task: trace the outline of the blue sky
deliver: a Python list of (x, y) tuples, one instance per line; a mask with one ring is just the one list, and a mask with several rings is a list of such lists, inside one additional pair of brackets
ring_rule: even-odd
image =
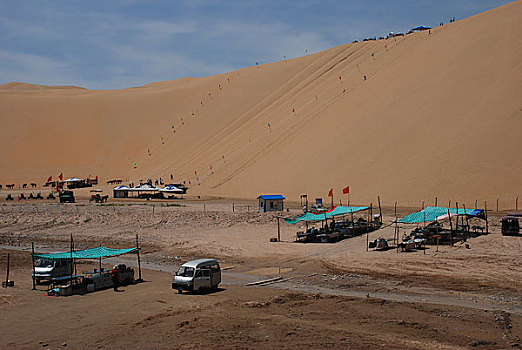
[(75, 85), (95, 89), (123, 88), (142, 85), (154, 81), (170, 80), (190, 76), (198, 77), (221, 73), (253, 65), (306, 55), (305, 50), (311, 53), (365, 37), (385, 35), (391, 31), (406, 31), (416, 25), (437, 26), (440, 21), (447, 22), (452, 16), (461, 19), (510, 2), (503, 0), (315, 0), (304, 1), (282, 0), (237, 0), (223, 1), (201, 0), (152, 0), (144, 1), (130, 0), (38, 1), (26, 0), (20, 1), (0, 0), (0, 84), (13, 81), (50, 85)]

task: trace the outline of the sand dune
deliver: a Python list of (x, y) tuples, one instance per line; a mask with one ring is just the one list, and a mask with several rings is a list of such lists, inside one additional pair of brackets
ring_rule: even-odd
[(522, 137), (522, 5), (520, 0), (488, 12), (432, 30), (392, 39), (342, 45), (316, 54), (204, 78), (190, 78), (149, 84), (142, 87), (113, 91), (86, 90), (73, 87), (51, 89), (17, 83), (0, 86), (0, 104), (1, 116), (0, 183), (43, 182), (49, 175), (63, 172), (65, 176), (99, 175), (102, 180), (117, 177), (136, 182), (141, 178), (175, 177), (191, 183), (190, 193), (251, 199), (261, 193), (282, 193), (292, 200), (298, 200), (301, 193), (326, 198), (329, 188), (334, 187), (336, 203), (343, 187), (350, 185), (352, 202), (374, 202), (378, 193), (385, 203), (399, 202), (414, 205), (437, 196), (442, 203), (449, 200), (469, 201), (500, 198), (513, 201), (522, 188)]

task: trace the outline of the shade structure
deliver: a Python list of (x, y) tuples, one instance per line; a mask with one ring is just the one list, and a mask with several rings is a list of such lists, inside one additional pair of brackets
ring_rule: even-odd
[(448, 217), (448, 214), (452, 216), (457, 215), (465, 215), (478, 217), (483, 218), (484, 216), (484, 210), (480, 209), (461, 209), (442, 207), (426, 207), (426, 208), (418, 212), (410, 214), (403, 218), (397, 221), (400, 223), (412, 223), (431, 222), (436, 220), (440, 220)]
[(177, 193), (181, 194), (185, 192), (181, 189), (177, 187), (172, 185), (169, 185), (164, 188), (159, 189), (159, 192), (168, 193)]
[(81, 182), (85, 180), (75, 177), (71, 177), (73, 178), (70, 178), (64, 181), (65, 182)]
[(94, 248), (76, 251), (73, 251), (71, 257), (71, 252), (66, 252), (43, 254), (34, 254), (34, 258), (38, 258), (50, 260), (59, 260), (80, 259), (96, 259), (132, 253), (138, 250), (136, 247), (132, 248), (118, 249), (114, 249), (101, 246)]
[(304, 214), (293, 219), (285, 219), (285, 223), (286, 222), (290, 224), (293, 224), (304, 221), (320, 221), (331, 218), (337, 216), (349, 214), (368, 209), (370, 207), (358, 207), (340, 206), (336, 206), (330, 210), (323, 213), (316, 214), (308, 212)]
[(140, 185), (127, 189), (130, 191), (150, 191), (157, 192), (161, 189), (158, 187), (147, 184), (142, 184), (144, 185)]

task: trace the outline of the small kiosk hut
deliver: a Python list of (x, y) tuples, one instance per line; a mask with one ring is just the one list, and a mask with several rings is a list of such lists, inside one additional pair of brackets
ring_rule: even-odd
[(259, 212), (261, 213), (265, 212), (278, 211), (283, 211), (284, 209), (284, 201), (285, 197), (281, 195), (260, 195), (260, 196), (256, 198), (259, 200)]
[(120, 186), (113, 188), (113, 197), (116, 198), (127, 198), (129, 195), (130, 188), (124, 185), (120, 185)]

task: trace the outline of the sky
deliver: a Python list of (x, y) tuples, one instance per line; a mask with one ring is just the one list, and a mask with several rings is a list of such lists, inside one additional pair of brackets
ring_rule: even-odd
[(302, 56), (366, 37), (384, 36), (389, 32), (405, 32), (417, 25), (437, 26), (441, 21), (447, 23), (451, 17), (462, 19), (511, 2), (506, 0), (333, 0), (230, 0), (226, 1), (198, 0), (103, 0), (70, 0), (66, 1), (44, 0), (0, 0), (0, 84), (15, 81), (47, 85), (72, 85), (95, 89), (118, 89), (143, 85), (150, 82), (171, 80), (186, 77), (199, 77), (223, 73), (250, 66)]

